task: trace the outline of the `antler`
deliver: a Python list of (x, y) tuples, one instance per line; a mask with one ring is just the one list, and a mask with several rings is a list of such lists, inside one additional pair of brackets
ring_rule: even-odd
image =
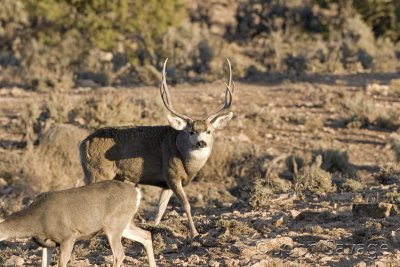
[[(207, 120), (210, 122), (214, 120), (214, 119), (218, 117), (222, 114), (224, 114), (227, 109), (231, 106), (232, 100), (232, 95), (234, 91), (235, 87), (234, 83), (232, 80), (232, 75), (231, 64), (228, 58), (227, 57), (227, 61), (229, 66), (229, 81), (227, 85), (225, 82), (226, 87), (225, 98), (224, 103), (220, 110), (210, 115)], [(232, 89), (231, 87), (232, 85)]]
[(160, 91), (161, 97), (165, 106), (168, 110), (170, 112), (174, 115), (183, 119), (187, 121), (191, 121), (192, 119), (189, 117), (180, 113), (176, 112), (172, 105), (170, 94), (168, 88), (166, 81), (166, 64), (168, 60), (168, 58), (166, 58), (166, 59), (163, 66), (162, 78), (162, 82), (160, 86)]

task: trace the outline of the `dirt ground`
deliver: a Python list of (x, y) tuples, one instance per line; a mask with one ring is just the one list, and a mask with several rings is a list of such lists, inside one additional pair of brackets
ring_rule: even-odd
[[(377, 179), (379, 172), (388, 165), (397, 167), (398, 161), (391, 141), (393, 130), (380, 127), (373, 123), (357, 127), (346, 122), (342, 102), (355, 101), (358, 94), (370, 99), (374, 105), (371, 112), (379, 111), (400, 112), (400, 98), (388, 87), (389, 79), (384, 76), (360, 76), (310, 78), (300, 81), (285, 80), (277, 82), (237, 83), (233, 104), (234, 118), (226, 128), (216, 133), (216, 143), (223, 143), (226, 148), (233, 149), (244, 146), (252, 149), (258, 155), (264, 155), (264, 163), (268, 166), (274, 158), (284, 155), (299, 155), (306, 158), (319, 149), (334, 149), (347, 152), (349, 164), (355, 169), (355, 175), (362, 186), (362, 190), (344, 190), (339, 187), (332, 192), (316, 195), (299, 196), (294, 189), (292, 174), (281, 160), (272, 170), (274, 176), (289, 182), (291, 188), (281, 193), (271, 193), (265, 207), (255, 208), (249, 204), (249, 199), (240, 193), (240, 180), (254, 180), (254, 177), (231, 173), (231, 177), (198, 179), (185, 188), (190, 200), (196, 226), (201, 236), (192, 243), (188, 237), (186, 217), (176, 198), (172, 199), (161, 224), (157, 227), (152, 224), (159, 192), (157, 188), (143, 187), (145, 197), (136, 223), (152, 232), (157, 264), (161, 266), (394, 266), (400, 266), (400, 252), (397, 240), (400, 220), (395, 205), (388, 216), (377, 218), (370, 216), (353, 216), (352, 205), (357, 202), (366, 203), (388, 202), (388, 192), (397, 197), (397, 182), (382, 184)], [(11, 125), (18, 124), (30, 103), (43, 103), (48, 100), (48, 93), (36, 93), (15, 89), (0, 89), (0, 153), (4, 159), (16, 151), (23, 153), (23, 133)], [(172, 92), (177, 107), (189, 115), (202, 117), (222, 103), (224, 89), (222, 81), (211, 84), (180, 85), (173, 88)], [(42, 250), (34, 242), (27, 239), (19, 239), (0, 242), (0, 260), (3, 266), (39, 266)], [(79, 241), (75, 246), (70, 266), (111, 266), (112, 255), (105, 238), (100, 236), (90, 241)], [(145, 98), (159, 101), (159, 90), (154, 87), (122, 88), (74, 89), (64, 93), (71, 104), (96, 95), (121, 96), (128, 101)], [(146, 254), (139, 244), (124, 240), (126, 256), (123, 266), (142, 266), (147, 264)], [(2, 209), (7, 210), (13, 187), (9, 179), (4, 178), (5, 184), (1, 185)], [(252, 164), (242, 159), (234, 159), (230, 164)], [(166, 124), (166, 117), (150, 122), (154, 124)], [(53, 266), (58, 256), (53, 255)]]

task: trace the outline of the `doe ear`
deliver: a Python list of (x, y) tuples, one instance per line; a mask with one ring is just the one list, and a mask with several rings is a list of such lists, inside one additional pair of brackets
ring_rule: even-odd
[(171, 127), (177, 130), (182, 130), (186, 127), (187, 123), (187, 121), (181, 118), (175, 116), (167, 115), (167, 118)]
[(217, 129), (221, 129), (226, 126), (228, 122), (232, 119), (233, 115), (233, 112), (230, 112), (226, 114), (221, 116), (217, 117), (212, 123), (213, 128)]

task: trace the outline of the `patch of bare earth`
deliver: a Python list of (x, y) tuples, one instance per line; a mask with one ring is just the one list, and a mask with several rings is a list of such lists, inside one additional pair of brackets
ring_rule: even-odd
[[(194, 220), (201, 237), (192, 243), (187, 236), (187, 220), (176, 198), (172, 199), (160, 226), (152, 225), (160, 189), (149, 187), (143, 188), (145, 196), (136, 223), (152, 232), (157, 264), (162, 266), (386, 266), (398, 264), (400, 257), (399, 245), (400, 239), (398, 204), (400, 200), (398, 189), (399, 168), (396, 156), (400, 153), (394, 140), (399, 121), (400, 101), (396, 93), (377, 86), (372, 92), (363, 80), (358, 81), (353, 77), (350, 81), (333, 79), (314, 82), (287, 82), (271, 85), (237, 83), (233, 104), (234, 118), (228, 127), (216, 133), (216, 143), (213, 156), (197, 179), (185, 189), (193, 206)], [(59, 98), (74, 112), (64, 111), (69, 115), (57, 122), (74, 124), (78, 128), (90, 121), (96, 126), (122, 124), (166, 124), (163, 108), (153, 114), (154, 107), (160, 107), (158, 88), (102, 88), (94, 90), (73, 89)], [(24, 195), (24, 185), (32, 191), (38, 186), (26, 184), (35, 182), (39, 173), (21, 175), (14, 171), (21, 168), (18, 159), (26, 156), (28, 152), (24, 147), (26, 124), (21, 123), (27, 117), (28, 107), (34, 103), (45, 104), (50, 101), (48, 94), (29, 92), (16, 89), (1, 89), (0, 94), (0, 207), (5, 215), (29, 203), (31, 195)], [(222, 83), (181, 86), (170, 89), (178, 109), (192, 116), (204, 116), (222, 104), (224, 87)], [(98, 237), (90, 241), (80, 241), (75, 246), (70, 266), (110, 266), (112, 253), (104, 237)], [(36, 266), (40, 261), (40, 248), (29, 240), (8, 240), (0, 244), (0, 262), (15, 261), (13, 265)], [(142, 266), (147, 262), (144, 250), (138, 243), (124, 241), (126, 255), (125, 266)], [(104, 103), (106, 110), (113, 97), (121, 97), (130, 105), (119, 107), (124, 113), (123, 117), (115, 110), (118, 121), (114, 123), (113, 116), (94, 106), (85, 110), (91, 99)], [(363, 98), (355, 107), (348, 104), (359, 97)], [(370, 212), (375, 207), (383, 208), (381, 213)], [(47, 183), (61, 185), (46, 177)], [(390, 121), (381, 119), (389, 113)], [(36, 164), (40, 165), (40, 159), (35, 159)], [(107, 97), (99, 100), (102, 95)]]

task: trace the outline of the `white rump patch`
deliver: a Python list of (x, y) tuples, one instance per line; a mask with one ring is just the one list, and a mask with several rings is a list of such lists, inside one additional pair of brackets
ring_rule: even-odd
[(0, 219), (0, 223), (4, 222), (5, 220), (6, 219), (2, 218)]

